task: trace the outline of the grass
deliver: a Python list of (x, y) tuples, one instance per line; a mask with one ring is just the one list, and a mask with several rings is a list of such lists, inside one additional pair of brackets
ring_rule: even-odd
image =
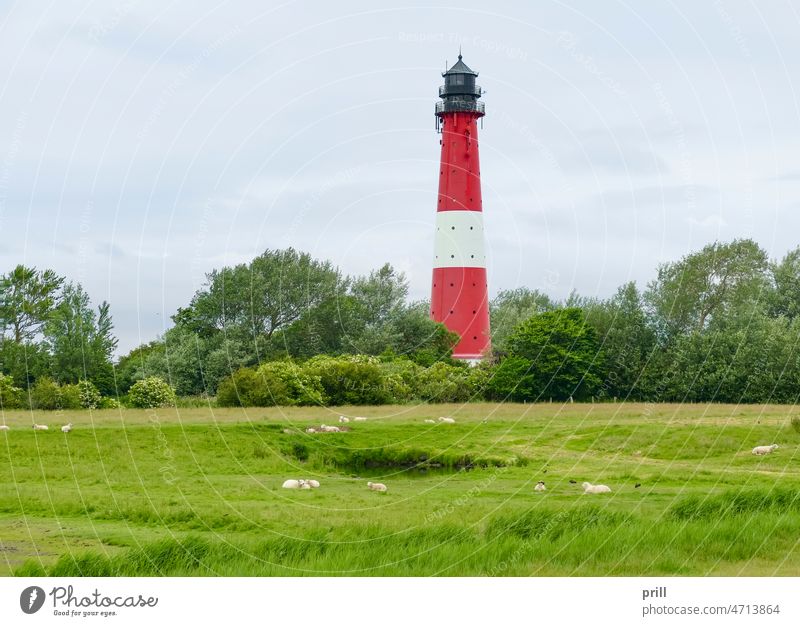
[[(778, 406), (596, 404), (474, 405), (459, 406), (367, 407), (336, 409), (213, 409), (203, 406), (152, 411), (125, 410), (55, 413), (6, 412), (3, 419), (13, 429), (0, 435), (0, 571), (5, 575), (257, 575), (800, 575), (800, 435), (792, 428), (792, 410)], [(337, 423), (338, 413), (369, 416), (368, 422), (350, 422), (351, 432), (309, 435), (306, 426)], [(284, 478), (318, 478), (320, 490), (281, 490)], [(579, 486), (584, 480), (611, 485), (610, 496), (583, 496)], [(773, 455), (753, 457), (753, 446), (775, 442), (781, 447)], [(366, 479), (385, 481), (390, 491), (384, 495), (366, 490)], [(452, 414), (458, 423), (429, 425), (422, 420)], [(67, 436), (56, 426), (72, 420), (76, 428)], [(51, 424), (48, 432), (32, 432), (31, 422)], [(546, 480), (547, 492), (533, 492), (537, 480)]]

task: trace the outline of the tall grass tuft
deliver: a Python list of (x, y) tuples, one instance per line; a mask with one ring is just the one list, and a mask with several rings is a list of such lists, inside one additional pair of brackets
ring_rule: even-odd
[(780, 489), (727, 492), (716, 496), (703, 497), (699, 496), (688, 496), (679, 501), (670, 508), (669, 515), (672, 519), (683, 520), (706, 520), (747, 514), (766, 513), (800, 513), (800, 491), (782, 488)]

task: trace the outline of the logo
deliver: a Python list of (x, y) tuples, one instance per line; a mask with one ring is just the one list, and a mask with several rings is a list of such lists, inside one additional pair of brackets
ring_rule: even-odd
[(44, 603), (45, 599), (45, 593), (43, 589), (37, 586), (32, 586), (23, 590), (20, 596), (20, 606), (23, 612), (27, 614), (33, 614), (40, 610)]

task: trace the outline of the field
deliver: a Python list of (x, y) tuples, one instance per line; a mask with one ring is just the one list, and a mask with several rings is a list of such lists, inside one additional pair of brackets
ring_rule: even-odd
[[(165, 409), (51, 413), (5, 412), (4, 419), (12, 431), (0, 433), (0, 571), (4, 575), (594, 575), (800, 575), (800, 435), (789, 422), (798, 409), (776, 406), (601, 404), (474, 404), (324, 409)], [(337, 423), (338, 414), (369, 416), (366, 422), (349, 423), (350, 432), (308, 435), (306, 426)], [(285, 478), (317, 478), (322, 486), (314, 490), (281, 490)], [(580, 482), (609, 484), (611, 495), (582, 495)], [(754, 457), (753, 446), (773, 443), (781, 446), (772, 456)], [(458, 423), (429, 425), (422, 420), (450, 414)], [(386, 495), (367, 490), (367, 479), (388, 484)], [(50, 424), (48, 432), (33, 432), (31, 422)], [(57, 426), (74, 421), (75, 429), (65, 436)], [(538, 480), (546, 481), (546, 493), (532, 490)]]

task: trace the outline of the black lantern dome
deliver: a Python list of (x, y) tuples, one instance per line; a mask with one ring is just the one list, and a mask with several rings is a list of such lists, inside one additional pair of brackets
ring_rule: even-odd
[(443, 73), (444, 83), (439, 89), (439, 95), (442, 101), (436, 103), (435, 114), (439, 119), (448, 112), (468, 112), (482, 118), (485, 114), (484, 102), (478, 101), (482, 94), (482, 88), (475, 83), (478, 73), (469, 68), (462, 60), (462, 55), (459, 53), (458, 60), (450, 69)]

